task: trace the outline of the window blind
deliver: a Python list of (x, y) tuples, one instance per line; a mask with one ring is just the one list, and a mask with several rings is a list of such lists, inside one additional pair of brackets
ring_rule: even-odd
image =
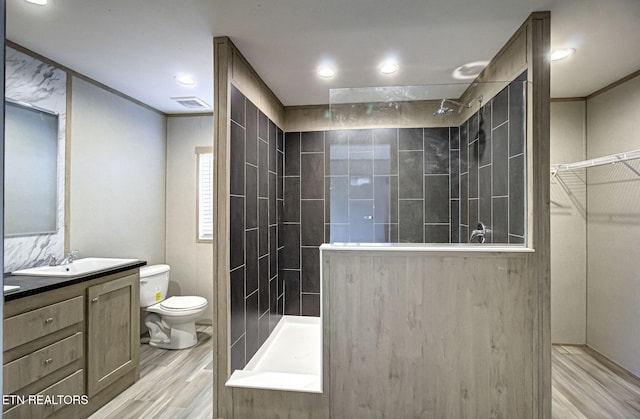
[(198, 240), (213, 240), (213, 153), (209, 152), (198, 153)]

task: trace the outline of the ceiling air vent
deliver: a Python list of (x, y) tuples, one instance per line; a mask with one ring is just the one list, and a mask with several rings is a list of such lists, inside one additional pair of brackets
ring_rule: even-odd
[(171, 99), (177, 102), (186, 108), (191, 110), (195, 110), (210, 109), (210, 107), (207, 103), (200, 99), (194, 96), (189, 97), (172, 97)]

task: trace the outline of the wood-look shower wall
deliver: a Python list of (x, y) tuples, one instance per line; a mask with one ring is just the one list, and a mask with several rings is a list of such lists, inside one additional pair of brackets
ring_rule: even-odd
[(387, 250), (383, 251), (323, 250), (323, 278), (325, 301), (325, 339), (329, 341), (329, 392), (331, 417), (350, 418), (398, 417), (407, 418), (533, 418), (536, 395), (533, 391), (535, 365), (535, 283), (523, 279), (527, 274), (527, 253), (420, 251)]

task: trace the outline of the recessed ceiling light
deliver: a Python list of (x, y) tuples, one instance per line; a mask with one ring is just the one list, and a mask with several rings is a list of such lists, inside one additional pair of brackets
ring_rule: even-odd
[(318, 74), (320, 77), (327, 78), (333, 77), (335, 74), (335, 70), (334, 72), (333, 68), (327, 66), (323, 66), (318, 69)]
[(380, 67), (380, 71), (384, 74), (391, 74), (396, 72), (399, 68), (398, 64), (397, 64), (393, 62), (386, 62)]
[(24, 0), (30, 3), (38, 5), (46, 5), (48, 2), (48, 0)]
[(575, 53), (575, 49), (571, 48), (567, 48), (565, 49), (561, 49), (553, 51), (550, 55), (550, 60), (553, 61), (561, 60), (566, 58)]
[(457, 68), (453, 71), (452, 76), (457, 79), (464, 80), (471, 79), (475, 79), (487, 65), (490, 61), (478, 61), (465, 64)]
[(184, 74), (180, 74), (175, 76), (175, 80), (180, 84), (188, 86), (192, 86), (195, 85), (195, 79), (192, 75)]

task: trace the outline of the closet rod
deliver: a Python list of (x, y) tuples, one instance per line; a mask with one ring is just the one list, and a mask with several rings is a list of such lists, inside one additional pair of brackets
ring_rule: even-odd
[(627, 152), (610, 155), (568, 164), (555, 164), (551, 165), (551, 172), (554, 174), (560, 171), (573, 170), (584, 168), (587, 168), (599, 166), (607, 164), (622, 163), (640, 177), (640, 172), (639, 172), (625, 162), (629, 160), (640, 159), (640, 150), (633, 150)]

